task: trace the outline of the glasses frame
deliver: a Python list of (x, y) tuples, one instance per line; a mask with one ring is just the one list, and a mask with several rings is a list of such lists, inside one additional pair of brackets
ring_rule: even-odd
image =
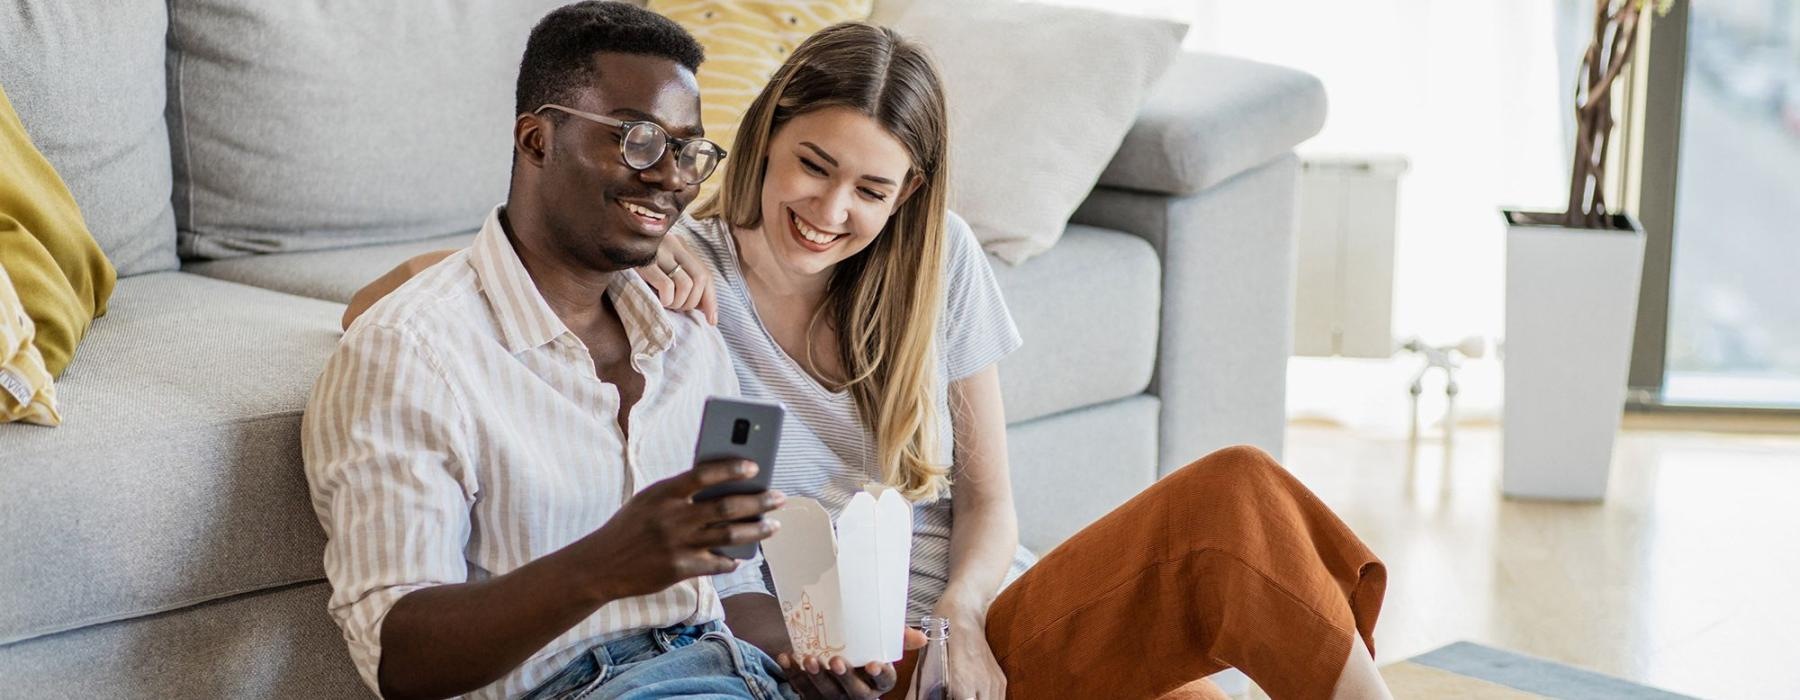
[[(727, 151), (715, 142), (704, 138), (678, 139), (669, 134), (664, 128), (652, 121), (640, 120), (620, 120), (552, 103), (547, 103), (534, 110), (534, 114), (541, 113), (548, 108), (620, 130), (619, 143), (621, 158), (627, 166), (639, 171), (652, 169), (669, 154), (672, 145), (677, 158), (676, 169), (680, 172), (679, 154), (690, 144), (699, 143), (710, 145), (718, 154), (712, 169), (692, 180), (694, 185), (704, 181), (717, 171), (718, 165), (724, 161)], [(662, 134), (664, 142), (662, 149), (649, 163), (641, 167), (634, 165), (625, 156), (628, 134), (639, 125), (649, 126)]]

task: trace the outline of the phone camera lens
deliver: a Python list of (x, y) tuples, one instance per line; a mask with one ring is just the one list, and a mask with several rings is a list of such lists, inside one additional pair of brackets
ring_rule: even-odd
[(731, 438), (731, 442), (736, 445), (743, 445), (747, 443), (749, 433), (751, 429), (751, 424), (748, 420), (742, 419), (738, 419), (734, 421)]

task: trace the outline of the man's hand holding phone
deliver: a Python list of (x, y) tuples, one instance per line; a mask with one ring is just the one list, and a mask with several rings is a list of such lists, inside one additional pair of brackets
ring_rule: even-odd
[(594, 563), (589, 588), (602, 602), (658, 592), (684, 580), (730, 572), (739, 564), (737, 560), (714, 553), (714, 549), (759, 542), (773, 535), (779, 523), (761, 516), (782, 506), (786, 497), (777, 490), (724, 496), (713, 500), (695, 501), (694, 496), (708, 487), (754, 477), (760, 467), (751, 462), (735, 459), (704, 461), (688, 472), (657, 482), (633, 495), (602, 527), (571, 546), (584, 548), (584, 559)]

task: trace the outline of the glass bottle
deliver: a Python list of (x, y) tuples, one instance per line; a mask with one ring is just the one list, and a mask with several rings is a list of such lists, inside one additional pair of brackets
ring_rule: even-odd
[(921, 631), (926, 635), (926, 646), (920, 650), (907, 698), (911, 700), (946, 700), (949, 696), (949, 677), (948, 653), (949, 619), (941, 617), (925, 616), (921, 618)]

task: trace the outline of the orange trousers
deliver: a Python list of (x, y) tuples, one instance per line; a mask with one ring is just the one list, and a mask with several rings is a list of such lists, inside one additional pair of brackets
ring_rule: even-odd
[[(1172, 473), (1059, 546), (999, 594), (987, 613), (987, 639), (1007, 680), (1009, 698), (1175, 698), (1224, 697), (1205, 677), (1230, 666), (1241, 670), (1274, 699), (1329, 697), (1350, 653), (1354, 633), (1374, 652), (1372, 634), (1386, 587), (1386, 568), (1331, 510), (1267, 453), (1250, 446), (1217, 451)], [(903, 698), (915, 659), (911, 652), (899, 663), (901, 685), (886, 697)]]

